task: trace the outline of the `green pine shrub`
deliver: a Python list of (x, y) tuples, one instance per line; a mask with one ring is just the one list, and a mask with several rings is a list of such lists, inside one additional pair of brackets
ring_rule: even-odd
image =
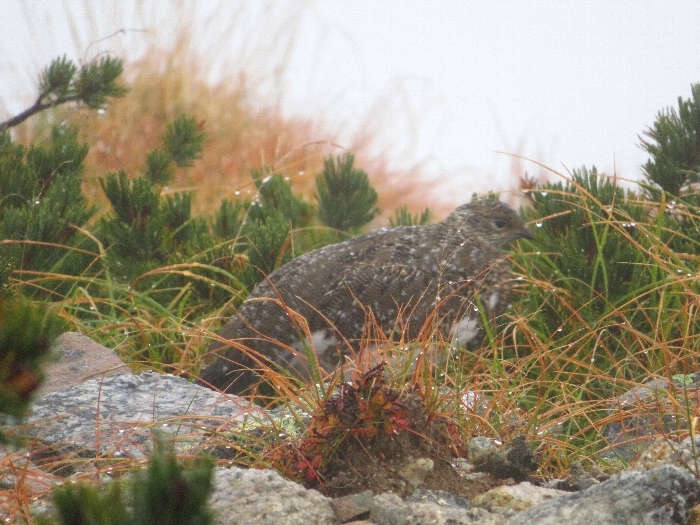
[(16, 294), (16, 290), (11, 281), (11, 276), (15, 268), (15, 264), (13, 260), (8, 258), (0, 258), (0, 297), (8, 297)]
[(652, 157), (643, 165), (644, 180), (641, 184), (644, 197), (650, 200), (660, 202), (660, 207), (666, 206), (667, 215), (671, 220), (668, 226), (676, 231), (668, 245), (680, 253), (698, 253), (697, 245), (700, 233), (700, 227), (696, 211), (700, 206), (700, 194), (698, 186), (700, 179), (700, 83), (691, 85), (691, 98), (684, 100), (679, 96), (677, 110), (671, 107), (659, 112), (654, 124), (644, 132), (644, 138), (640, 138), (640, 146)]
[(11, 416), (16, 424), (25, 415), (29, 408), (32, 395), (40, 385), (43, 379), (42, 365), (46, 358), (53, 340), (65, 327), (63, 321), (44, 306), (15, 295), (0, 294), (0, 443), (12, 442), (2, 430), (3, 423), (13, 422), (6, 417)]
[(54, 489), (53, 497), (56, 508), (54, 519), (43, 518), (39, 521), (44, 525), (55, 523), (63, 525), (206, 525), (212, 522), (213, 514), (207, 506), (207, 499), (212, 487), (213, 461), (202, 456), (184, 466), (179, 464), (172, 448), (157, 440), (146, 471), (137, 471), (126, 481), (115, 481), (101, 489), (85, 483), (78, 484), (66, 483)]
[(163, 147), (148, 154), (145, 175), (129, 180), (125, 172), (109, 173), (100, 183), (114, 211), (114, 215), (102, 218), (97, 233), (104, 245), (110, 247), (109, 255), (123, 262), (132, 262), (126, 270), (130, 280), (144, 271), (167, 263), (173, 253), (194, 253), (211, 245), (207, 224), (203, 219), (191, 217), (192, 194), (178, 193), (161, 197), (163, 187), (171, 181), (174, 175), (173, 164), (182, 167), (189, 165), (199, 154), (204, 142), (204, 133), (197, 128), (193, 117), (181, 116), (169, 124), (163, 138)]
[(97, 254), (91, 253), (91, 242), (80, 231), (94, 215), (96, 209), (88, 204), (81, 190), (83, 162), (87, 153), (87, 146), (78, 142), (76, 129), (61, 124), (52, 126), (50, 136), (44, 140), (36, 140), (29, 148), (13, 143), (8, 130), (40, 112), (67, 103), (75, 103), (93, 109), (103, 109), (111, 98), (123, 96), (127, 90), (117, 82), (122, 70), (122, 61), (107, 55), (78, 67), (65, 57), (54, 59), (39, 77), (39, 94), (34, 104), (18, 115), (0, 124), (0, 238), (0, 258), (14, 261), (16, 274), (24, 281), (33, 280), (33, 286), (22, 286), (23, 293), (39, 297), (60, 297), (70, 292), (74, 280), (65, 276), (81, 276), (94, 261)]
[(432, 214), (428, 208), (426, 207), (424, 211), (418, 214), (413, 215), (412, 216), (408, 210), (407, 204), (401, 207), (396, 209), (393, 218), (389, 216), (389, 223), (390, 227), (403, 226), (428, 225), (432, 219)]
[(221, 204), (215, 215), (212, 228), (215, 236), (221, 239), (234, 239), (240, 236), (245, 219), (250, 203), (240, 199), (234, 202), (224, 198)]
[[(49, 272), (79, 275), (92, 258), (79, 251), (85, 248), (86, 240), (77, 228), (85, 226), (96, 210), (88, 205), (81, 189), (82, 162), (87, 152), (87, 146), (78, 143), (76, 130), (58, 125), (54, 127), (48, 141), (33, 145), (28, 149), (13, 143), (8, 132), (0, 132), (0, 230), (0, 257), (15, 261), (17, 271), (30, 276), (37, 272)], [(44, 291), (65, 290), (60, 283), (46, 283)]]
[(273, 173), (268, 169), (254, 171), (251, 175), (258, 191), (257, 197), (252, 201), (248, 214), (248, 222), (253, 223), (257, 221), (264, 223), (269, 214), (281, 214), (290, 225), (290, 228), (296, 228), (308, 225), (311, 219), (311, 206), (293, 194), (290, 183), (281, 174)]
[[(575, 359), (582, 363), (593, 363), (596, 369), (609, 376), (629, 380), (640, 380), (661, 361), (664, 348), (650, 348), (650, 341), (657, 343), (678, 341), (686, 330), (699, 330), (700, 323), (665, 322), (661, 331), (658, 321), (658, 311), (679, 322), (675, 315), (684, 315), (688, 292), (698, 288), (697, 284), (682, 279), (697, 272), (695, 257), (700, 251), (696, 241), (690, 254), (682, 254), (670, 249), (679, 229), (677, 217), (669, 210), (640, 198), (637, 193), (618, 187), (613, 179), (598, 175), (595, 169), (575, 171), (570, 181), (546, 184), (532, 194), (533, 208), (525, 212), (525, 218), (535, 226), (531, 250), (517, 258), (529, 281), (535, 283), (521, 299), (518, 306), (530, 318), (530, 327), (545, 339), (559, 359)], [(604, 383), (596, 394), (590, 387), (587, 394), (605, 396), (611, 395), (612, 383)]]
[(643, 133), (646, 138), (640, 138), (641, 146), (651, 157), (643, 166), (646, 182), (644, 188), (651, 199), (658, 200), (661, 192), (666, 192), (671, 199), (679, 197), (692, 195), (692, 201), (698, 206), (697, 188), (693, 186), (700, 181), (700, 83), (691, 86), (692, 99), (678, 98), (678, 110), (670, 107), (659, 112), (654, 124)]
[[(699, 85), (694, 85), (692, 100), (679, 100), (679, 109), (662, 111), (642, 142), (651, 159), (644, 165), (645, 177), (637, 186), (621, 187), (614, 178), (584, 168), (527, 192), (532, 205), (521, 211), (536, 238), (520, 241), (512, 255), (519, 291), (494, 340), (479, 353), (462, 355), (453, 379), (460, 385), (486, 384), (497, 393), (497, 404), (526, 410), (529, 428), (553, 439), (550, 459), (554, 465), (572, 454), (597, 462), (595, 452), (609, 444), (600, 435), (609, 417), (610, 399), (655, 376), (670, 377), (696, 372), (700, 347), (700, 320), (696, 304), (700, 286), (697, 276), (700, 269), (700, 207), (697, 202)], [(695, 412), (678, 405), (676, 417), (681, 430), (690, 426)], [(502, 412), (497, 410), (488, 422), (506, 434), (509, 430)]]
[(245, 244), (249, 265), (245, 273), (244, 282), (248, 283), (250, 288), (268, 274), (301, 253), (295, 251), (296, 246), (291, 241), (292, 230), (311, 226), (311, 206), (293, 194), (290, 183), (280, 174), (265, 170), (253, 171), (252, 177), (258, 190), (256, 197), (250, 204), (241, 231)]
[(339, 230), (357, 232), (363, 226), (370, 222), (379, 212), (376, 206), (378, 198), (376, 191), (371, 187), (367, 173), (354, 167), (354, 155), (348, 154), (335, 158), (330, 157), (324, 160), (324, 171), (316, 176), (316, 195), (318, 203), (318, 212), (320, 219), (325, 225)]

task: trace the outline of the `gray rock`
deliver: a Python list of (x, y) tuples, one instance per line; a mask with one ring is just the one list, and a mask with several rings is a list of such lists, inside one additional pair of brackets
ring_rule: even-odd
[(214, 490), (210, 499), (211, 507), (216, 514), (215, 525), (335, 525), (337, 521), (330, 505), (330, 499), (313, 490), (308, 490), (295, 483), (285, 479), (275, 471), (265, 470), (230, 468), (232, 469), (216, 469), (214, 476)]
[(442, 490), (433, 490), (418, 488), (407, 498), (406, 502), (429, 502), (444, 506), (461, 507), (467, 509), (471, 507), (471, 502), (467, 499)]
[(447, 506), (430, 502), (404, 502), (398, 495), (391, 493), (387, 493), (374, 496), (374, 506), (370, 514), (369, 521), (376, 524), (389, 525), (505, 525), (506, 518), (492, 513), (482, 509)]
[(567, 525), (615, 525), (631, 523), (642, 525), (684, 524), (691, 508), (700, 501), (700, 484), (689, 471), (670, 465), (666, 465), (644, 473), (632, 472), (625, 472), (586, 490), (551, 500), (519, 513), (508, 521), (508, 525), (559, 525), (563, 523)]
[(490, 513), (483, 509), (477, 508), (466, 509), (446, 507), (427, 503), (414, 504), (409, 507), (409, 511), (406, 517), (405, 525), (505, 525), (506, 519), (499, 515)]
[(397, 494), (387, 493), (373, 496), (369, 491), (332, 500), (313, 490), (309, 490), (283, 478), (275, 471), (231, 468), (215, 470), (214, 492), (210, 500), (211, 506), (217, 516), (215, 523), (219, 525), (266, 525), (329, 524), (346, 523), (352, 520), (384, 525), (505, 525), (505, 517), (489, 513), (483, 509), (474, 509), (422, 501), (403, 501)]
[(334, 512), (337, 519), (340, 523), (345, 523), (350, 521), (368, 517), (374, 504), (372, 491), (367, 491), (333, 499), (330, 503), (330, 505)]
[(477, 436), (469, 440), (467, 447), (468, 458), (473, 465), (480, 465), (486, 462), (490, 457), (499, 452), (499, 448), (493, 439), (483, 436)]
[(610, 475), (606, 474), (595, 465), (587, 472), (579, 462), (573, 461), (570, 466), (568, 476), (563, 479), (557, 479), (546, 482), (545, 487), (568, 492), (574, 492), (587, 489), (599, 483), (610, 479)]
[(662, 465), (669, 464), (688, 470), (697, 476), (699, 472), (698, 466), (699, 466), (698, 452), (700, 449), (700, 438), (694, 438), (688, 437), (678, 443), (665, 438), (657, 438), (650, 447), (644, 450), (636, 462), (632, 465), (631, 470), (644, 471), (655, 469)]
[(472, 503), (473, 507), (478, 507), (504, 515), (511, 515), (515, 512), (524, 510), (540, 504), (546, 501), (568, 494), (566, 492), (549, 488), (535, 486), (528, 482), (524, 482), (514, 485), (504, 485), (490, 490), (473, 498)]
[(122, 374), (133, 375), (128, 366), (121, 361), (114, 350), (108, 348), (79, 333), (68, 332), (61, 335), (56, 339), (51, 348), (51, 357), (45, 368), (45, 379), (36, 394), (37, 399), (54, 392), (63, 391), (80, 384), (91, 378), (103, 377)]
[(118, 375), (89, 380), (65, 391), (55, 392), (37, 400), (28, 421), (30, 434), (48, 444), (63, 444), (84, 449), (114, 456), (145, 457), (144, 444), (150, 444), (155, 429), (176, 438), (181, 448), (200, 443), (205, 433), (243, 420), (252, 413), (258, 413), (258, 409), (251, 407), (249, 401), (241, 398), (221, 395), (177, 377), (153, 372), (145, 372), (137, 376)]
[(412, 460), (398, 470), (398, 474), (415, 488), (416, 488), (423, 484), (426, 478), (433, 470), (434, 465), (433, 460), (426, 458), (417, 458), (419, 459)]
[(658, 377), (638, 386), (611, 400), (608, 414), (616, 420), (604, 426), (603, 435), (611, 446), (600, 453), (603, 458), (619, 458), (627, 462), (632, 461), (636, 457), (658, 437), (665, 436), (689, 428), (685, 408), (689, 403), (691, 413), (700, 398), (700, 371), (693, 374), (672, 376), (672, 380), (662, 377)]

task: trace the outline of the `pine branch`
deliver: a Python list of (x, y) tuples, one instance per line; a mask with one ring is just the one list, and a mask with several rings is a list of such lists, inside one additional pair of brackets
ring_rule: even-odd
[(127, 92), (126, 88), (116, 83), (123, 70), (122, 60), (116, 58), (104, 57), (81, 67), (80, 72), (73, 62), (68, 59), (64, 56), (53, 60), (46, 70), (41, 74), (39, 81), (40, 93), (34, 104), (16, 116), (0, 123), (0, 132), (20, 124), (32, 116), (44, 110), (71, 102), (81, 102), (92, 109), (98, 109), (104, 107), (109, 97), (121, 97)]
[(33, 105), (19, 114), (1, 123), (0, 124), (0, 132), (20, 124), (35, 114), (55, 106), (69, 102), (78, 101), (79, 99), (77, 95), (69, 96), (47, 102), (44, 101), (48, 94), (42, 93)]

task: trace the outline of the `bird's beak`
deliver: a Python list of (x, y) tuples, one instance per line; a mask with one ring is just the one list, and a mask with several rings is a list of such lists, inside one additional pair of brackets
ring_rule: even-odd
[(534, 235), (531, 230), (526, 227), (525, 227), (521, 230), (520, 234), (520, 237), (532, 240), (534, 239)]

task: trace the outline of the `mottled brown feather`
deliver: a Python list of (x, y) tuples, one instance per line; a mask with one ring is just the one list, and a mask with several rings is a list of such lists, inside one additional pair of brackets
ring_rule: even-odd
[[(235, 347), (215, 341), (209, 349), (219, 357), (201, 373), (200, 382), (231, 393), (242, 393), (259, 380), (260, 362), (281, 367), (303, 377), (307, 375), (307, 363), (289, 348), (301, 349), (305, 330), (291, 319), (306, 319), (309, 334), (322, 336), (328, 344), (316, 347), (319, 364), (330, 373), (352, 349), (356, 350), (366, 327), (367, 313), (371, 312), (380, 328), (387, 334), (399, 326), (405, 339), (415, 338), (432, 314), (438, 322), (437, 329), (446, 340), (454, 338), (457, 345), (469, 344), (475, 337), (481, 319), (474, 306), (474, 291), (479, 289), (479, 296), (489, 316), (499, 315), (510, 302), (511, 268), (503, 256), (503, 248), (519, 238), (532, 236), (515, 211), (499, 201), (484, 199), (460, 206), (444, 220), (434, 225), (386, 228), (371, 232), (346, 241), (309, 252), (285, 264), (259, 283), (219, 335), (225, 339), (235, 340)], [(455, 329), (459, 326), (467, 327), (461, 339)]]

